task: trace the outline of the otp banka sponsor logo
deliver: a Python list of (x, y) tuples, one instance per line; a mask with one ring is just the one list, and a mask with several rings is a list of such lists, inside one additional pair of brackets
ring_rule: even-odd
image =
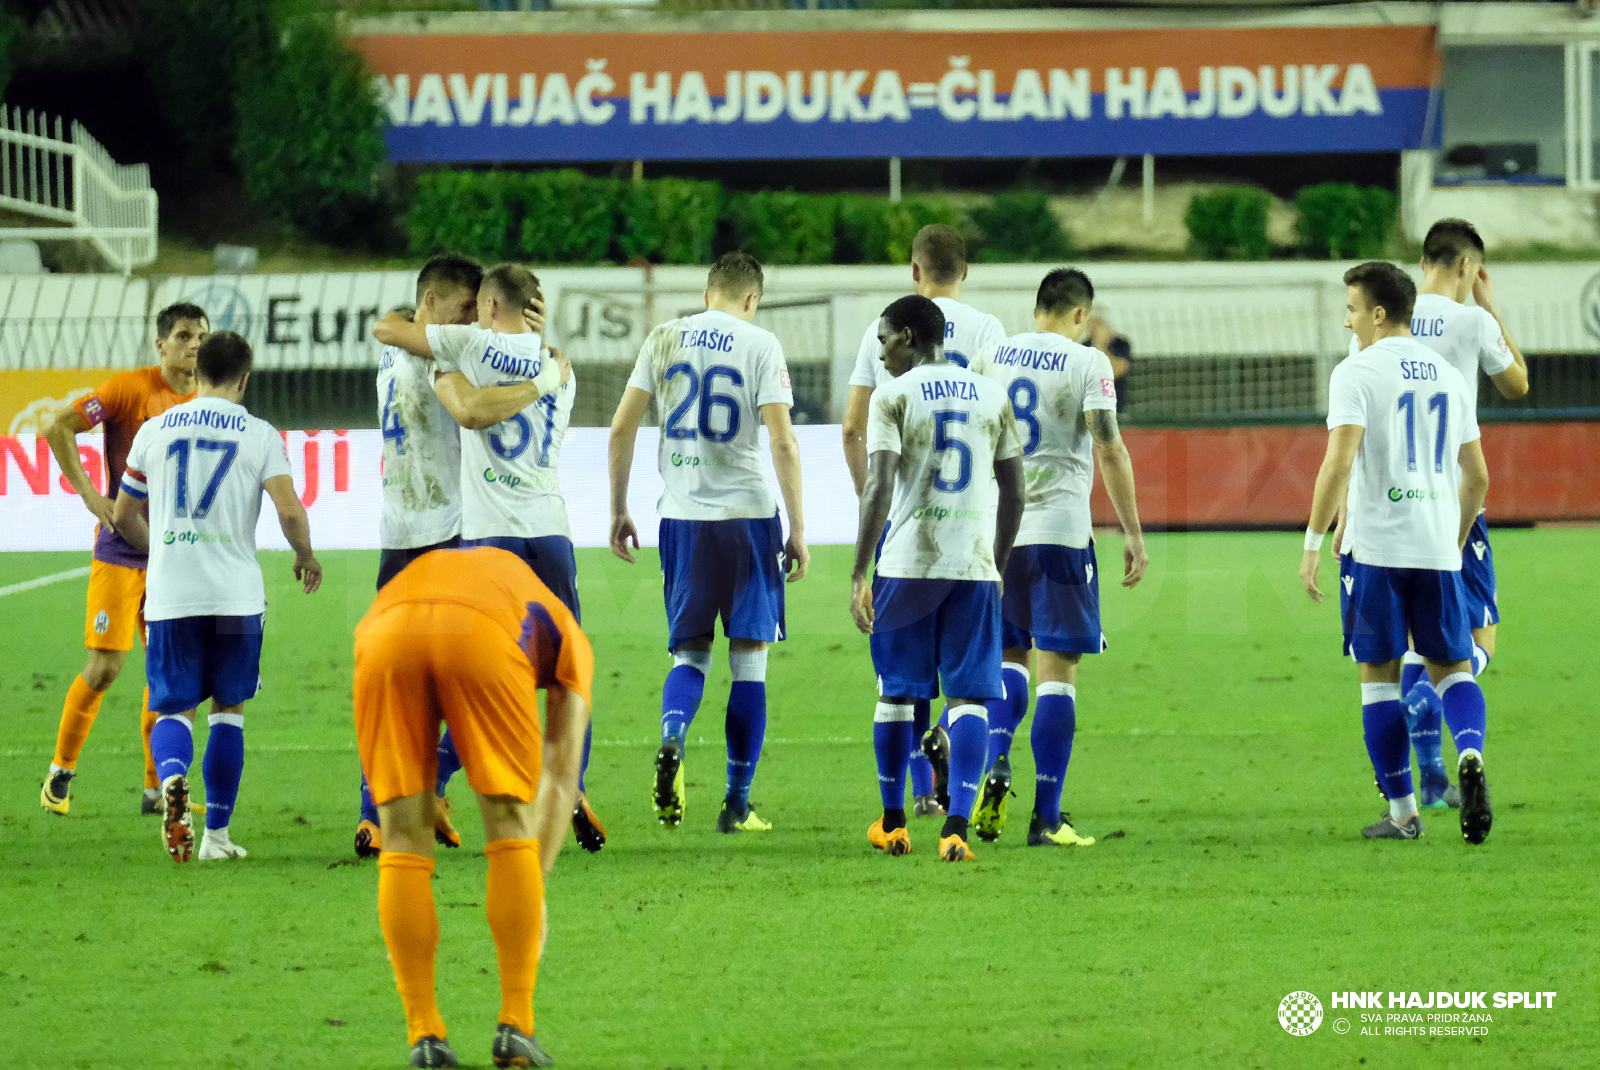
[(1403, 489), (1398, 487), (1390, 487), (1387, 493), (1389, 500), (1396, 503), (1406, 500), (1418, 502), (1445, 500), (1448, 495), (1446, 491), (1434, 490)]
[(522, 482), (521, 478), (512, 474), (496, 474), (492, 468), (486, 467), (483, 472), (485, 483), (498, 484), (511, 488), (519, 487)]
[(229, 330), (249, 338), (254, 319), (250, 304), (241, 292), (233, 286), (222, 282), (211, 282), (189, 294), (183, 300), (197, 305), (206, 311), (210, 330)]
[(168, 530), (163, 535), (163, 544), (170, 545), (175, 543), (190, 544), (232, 544), (234, 540), (228, 533), (200, 533), (192, 531), (178, 532)]
[(1284, 997), (1278, 1008), (1278, 1021), (1284, 1030), (1293, 1036), (1309, 1036), (1321, 1026), (1323, 1015), (1323, 1008), (1318, 997), (1308, 991), (1295, 991)]

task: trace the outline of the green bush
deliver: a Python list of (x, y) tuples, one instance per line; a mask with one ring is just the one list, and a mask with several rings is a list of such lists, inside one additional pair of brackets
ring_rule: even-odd
[(1386, 251), (1396, 219), (1397, 199), (1390, 191), (1375, 187), (1362, 189), (1352, 184), (1326, 183), (1300, 189), (1294, 198), (1297, 211), (1296, 232), (1299, 239), (1313, 254), (1335, 259), (1365, 259), (1381, 257)]
[(28, 23), (25, 17), (6, 0), (0, 0), (0, 97), (2, 97), (16, 68), (17, 57), (27, 46)]
[(1041, 190), (1015, 190), (996, 195), (984, 206), (973, 212), (971, 219), (983, 236), (975, 259), (984, 262), (1033, 262), (1059, 260), (1071, 255), (1071, 243), (1061, 223), (1050, 209), (1047, 195)]
[(513, 222), (514, 232), (519, 235), (514, 257), (535, 264), (576, 263), (589, 264), (607, 261), (615, 229), (614, 214), (619, 192), (616, 180), (590, 178), (575, 169), (526, 173), (515, 177), (514, 187), (520, 199), (520, 226)]
[(836, 229), (835, 263), (857, 263), (878, 264), (905, 263), (909, 260), (914, 236), (924, 226), (938, 222), (958, 226), (961, 221), (960, 212), (941, 197), (908, 198), (895, 205), (884, 198), (859, 196), (840, 198)]
[(803, 194), (788, 191), (739, 194), (730, 199), (728, 217), (736, 248), (749, 253), (765, 264), (832, 264), (835, 245), (835, 228), (839, 211), (839, 197), (825, 195)]
[(512, 190), (520, 175), (503, 172), (478, 173), (455, 171), (440, 171), (420, 175), (407, 220), (411, 251), (421, 257), (449, 251), (490, 263), (505, 260), (512, 252), (511, 225), (514, 204), (520, 219), (521, 190)]
[(715, 182), (665, 178), (627, 184), (618, 199), (618, 218), (615, 238), (622, 263), (640, 257), (655, 263), (682, 264), (710, 263), (717, 222), (726, 205), (722, 187)]
[(1270, 257), (1272, 247), (1267, 235), (1267, 219), (1272, 196), (1265, 190), (1248, 186), (1223, 186), (1192, 197), (1184, 221), (1192, 242), (1207, 258), (1217, 260), (1261, 260)]
[(382, 221), (381, 181), (387, 160), (380, 109), (366, 62), (344, 44), (331, 15), (297, 17), (284, 29), (279, 46), (270, 58), (242, 72), (238, 101), (239, 129), (235, 157), (241, 168), (247, 196), (274, 214), (332, 241), (366, 238)]
[[(225, 4), (209, 0), (143, 0), (138, 47), (161, 100), (164, 119), (176, 129), (186, 149), (187, 162), (197, 169), (226, 168), (239, 136), (238, 95), (245, 77), (268, 63), (278, 47), (271, 0), (231, 0)], [(285, 116), (279, 137), (294, 129)]]

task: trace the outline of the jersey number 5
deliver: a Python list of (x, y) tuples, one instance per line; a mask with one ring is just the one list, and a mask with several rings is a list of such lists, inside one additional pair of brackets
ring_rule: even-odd
[[(940, 464), (935, 474), (933, 485), (937, 490), (948, 493), (959, 493), (968, 487), (972, 474), (973, 460), (970, 446), (960, 439), (952, 436), (947, 428), (949, 424), (967, 424), (968, 412), (953, 410), (941, 410), (934, 413), (934, 450), (940, 454)], [(957, 477), (953, 482), (943, 477), (944, 454), (954, 450), (960, 460)]]
[[(1433, 465), (1435, 473), (1444, 473), (1444, 452), (1447, 434), (1448, 414), (1448, 393), (1439, 391), (1428, 400), (1428, 412), (1438, 412)], [(1398, 410), (1404, 413), (1407, 453), (1407, 471), (1417, 471), (1415, 391), (1407, 391), (1400, 395), (1398, 402)]]
[(207, 516), (227, 474), (236, 459), (238, 442), (203, 439), (192, 440), (193, 450), (217, 452), (221, 455), (197, 503), (191, 508), (189, 501), (189, 471), (191, 452), (191, 440), (182, 439), (171, 442), (167, 451), (167, 457), (177, 459), (177, 474), (175, 484), (174, 517), (200, 519)]
[[(665, 434), (668, 439), (694, 440), (703, 436), (706, 440), (719, 443), (731, 441), (740, 430), (741, 416), (738, 400), (732, 396), (714, 393), (715, 380), (722, 377), (734, 386), (744, 385), (743, 377), (737, 369), (723, 365), (714, 365), (706, 369), (703, 380), (697, 374), (693, 366), (686, 362), (677, 362), (666, 370), (663, 381), (670, 380), (681, 375), (688, 378), (688, 390), (684, 398), (673, 410), (668, 418)], [(711, 416), (713, 409), (721, 407), (728, 412), (725, 429), (719, 432), (713, 428)], [(682, 427), (678, 424), (698, 400), (698, 427)]]

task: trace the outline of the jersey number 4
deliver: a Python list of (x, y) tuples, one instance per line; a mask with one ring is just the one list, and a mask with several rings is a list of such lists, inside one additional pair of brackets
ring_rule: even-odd
[(392, 379), (389, 386), (380, 423), (384, 440), (393, 441), (396, 455), (405, 455), (405, 439), (407, 431), (393, 407), (395, 383)]
[[(227, 474), (235, 461), (238, 449), (238, 442), (203, 439), (180, 439), (172, 442), (167, 451), (167, 457), (177, 459), (177, 473), (175, 482), (174, 517), (201, 519), (207, 516)], [(199, 499), (191, 508), (189, 488), (189, 474), (191, 450), (216, 452), (221, 454)]]
[[(1448, 393), (1439, 391), (1428, 400), (1428, 411), (1438, 413), (1433, 466), (1436, 473), (1444, 473), (1444, 453), (1447, 435), (1448, 413)], [(1415, 391), (1408, 391), (1401, 394), (1398, 400), (1398, 411), (1404, 413), (1408, 471), (1417, 471)]]
[[(715, 392), (715, 379), (724, 378), (733, 386), (743, 386), (744, 380), (739, 370), (723, 365), (714, 365), (707, 368), (702, 379), (691, 364), (679, 361), (666, 370), (663, 382), (684, 375), (688, 380), (688, 389), (683, 399), (671, 412), (664, 432), (667, 439), (695, 440), (698, 436), (719, 443), (731, 441), (738, 433), (741, 422), (740, 407), (737, 398)], [(713, 428), (712, 413), (715, 408), (724, 408), (727, 413), (725, 430), (718, 431)], [(681, 427), (680, 422), (698, 402), (698, 427)]]

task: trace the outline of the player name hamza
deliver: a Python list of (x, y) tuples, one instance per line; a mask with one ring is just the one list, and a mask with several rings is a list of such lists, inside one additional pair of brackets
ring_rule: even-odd
[[(1489, 992), (1388, 992), (1388, 1008), (1412, 1009), (1487, 1008)], [(1528, 1009), (1552, 1009), (1557, 992), (1495, 992), (1492, 1003), (1494, 1008), (1522, 1007)], [(1331, 1007), (1349, 1009), (1358, 1008), (1379, 1009), (1383, 1004), (1383, 993), (1376, 991), (1361, 992), (1332, 992)]]
[(224, 430), (244, 431), (248, 425), (248, 417), (244, 415), (225, 413), (206, 409), (188, 410), (176, 410), (170, 411), (162, 417), (161, 427), (201, 427)]
[(975, 383), (958, 380), (934, 380), (920, 385), (925, 400), (952, 399), (978, 401), (979, 397)]

